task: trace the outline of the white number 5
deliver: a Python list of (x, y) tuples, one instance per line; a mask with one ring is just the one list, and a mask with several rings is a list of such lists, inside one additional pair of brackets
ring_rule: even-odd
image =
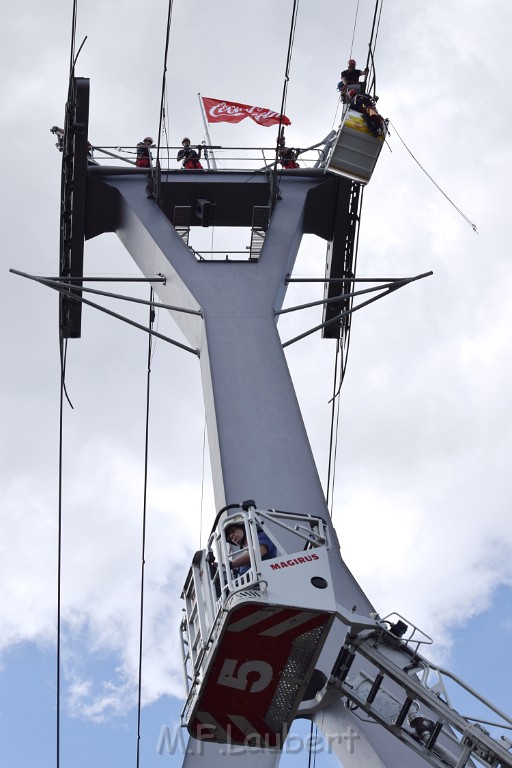
[[(235, 674), (238, 661), (234, 659), (226, 659), (224, 662), (218, 678), (218, 684), (241, 690), (245, 690), (249, 689), (249, 692), (259, 692), (265, 689), (272, 680), (273, 670), (270, 664), (264, 661), (255, 660), (242, 663), (239, 668), (237, 674)], [(258, 678), (249, 684), (248, 678), (251, 673), (258, 673)]]

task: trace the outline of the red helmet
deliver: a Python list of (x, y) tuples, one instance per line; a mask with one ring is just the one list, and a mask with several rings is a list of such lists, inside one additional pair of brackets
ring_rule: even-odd
[(153, 138), (148, 136), (144, 138), (143, 143), (149, 142), (149, 143), (153, 144), (154, 141)]
[(352, 88), (348, 91), (348, 95), (351, 99), (352, 98), (357, 94), (357, 90), (353, 88)]
[(184, 137), (181, 142), (182, 144), (186, 142), (190, 143), (190, 138), (186, 137)]
[(349, 59), (348, 63), (348, 67), (351, 68), (355, 68), (356, 66), (356, 61), (353, 59)]

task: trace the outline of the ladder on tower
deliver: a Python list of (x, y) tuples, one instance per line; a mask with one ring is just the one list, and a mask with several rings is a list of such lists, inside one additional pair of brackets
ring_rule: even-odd
[[(501, 734), (500, 741), (493, 737), (484, 725), (500, 729), (512, 729), (512, 719), (489, 702), (453, 674), (431, 663), (417, 652), (421, 642), (432, 642), (421, 632), (423, 639), (417, 639), (419, 631), (415, 626), (409, 639), (403, 639), (402, 635), (409, 630), (410, 622), (406, 624), (400, 616), (396, 625), (380, 621), (382, 629), (348, 634), (334, 666), (327, 687), (334, 688), (346, 698), (348, 709), (362, 711), (373, 721), (382, 725), (422, 757), (427, 763), (438, 768), (463, 768), (476, 765), (494, 768), (512, 768), (511, 739)], [(460, 714), (452, 705), (445, 683), (448, 679), (457, 687), (454, 695), (462, 696), (474, 706), (484, 707), (489, 715), (500, 722)], [(404, 651), (410, 658), (410, 663), (404, 665)]]
[(189, 245), (189, 239), (192, 216), (192, 209), (190, 205), (182, 205), (180, 206), (175, 206), (174, 213), (173, 225), (176, 231), (186, 245)]
[(268, 228), (270, 217), (270, 206), (254, 206), (253, 210), (251, 232), (251, 239), (249, 249), (249, 261), (258, 261), (264, 243), (266, 232)]

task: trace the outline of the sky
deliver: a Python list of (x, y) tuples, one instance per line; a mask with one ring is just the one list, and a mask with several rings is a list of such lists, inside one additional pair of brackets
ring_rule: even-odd
[[(510, 712), (512, 626), (511, 425), (512, 276), (508, 221), (511, 158), (508, 102), (501, 84), (512, 63), (509, 44), (512, 10), (507, 0), (433, 0), (424, 4), (384, 0), (375, 58), (380, 111), (391, 120), (391, 133), (364, 196), (358, 259), (359, 276), (409, 276), (433, 270), (433, 276), (404, 288), (354, 315), (347, 375), (342, 387), (333, 514), (343, 557), (381, 615), (397, 611), (435, 639), (429, 655)], [(27, 0), (3, 9), (1, 63), (3, 167), (1, 213), (1, 463), (0, 754), (5, 768), (50, 768), (56, 764), (56, 604), (60, 386), (57, 296), (47, 288), (9, 273), (9, 269), (54, 276), (58, 271), (60, 162), (50, 127), (62, 124), (67, 91), (72, 4), (58, 0), (49, 5)], [(81, 339), (68, 343), (66, 387), (73, 407), (64, 407), (60, 752), (62, 767), (135, 765), (147, 343), (146, 334), (85, 307)], [(160, 753), (162, 727), (176, 731), (183, 700), (178, 641), (181, 589), (193, 552), (205, 541), (215, 514), (204, 436), (204, 415), (198, 365), (195, 357), (158, 341), (152, 355), (140, 764), (148, 768), (182, 765), (180, 750)], [(280, 110), (292, 0), (225, 0), (221, 3), (174, 0), (167, 74), (168, 143), (176, 147), (187, 134), (195, 143), (205, 139), (197, 94)], [(77, 45), (88, 36), (77, 63), (77, 75), (91, 78), (89, 139), (96, 145), (126, 147), (158, 132), (167, 7), (163, 2), (109, 4), (92, 1), (78, 5)], [(360, 0), (352, 47), (356, 1), (300, 1), (286, 104), (289, 144), (303, 148), (321, 140), (339, 121), (337, 82), (349, 56), (365, 62), (375, 4)], [(287, 357), (322, 482), (327, 477), (334, 345), (317, 334), (288, 348)], [(135, 266), (113, 234), (86, 243), (85, 270), (88, 275), (139, 276)], [(225, 146), (274, 146), (276, 131), (245, 122), (211, 126), (211, 142)], [(325, 242), (305, 236), (294, 276), (323, 277)], [(320, 322), (321, 310), (283, 317), (279, 325), (283, 340)], [(280, 761), (285, 767), (308, 764), (303, 744), (310, 727), (295, 723), (296, 745)], [(321, 298), (322, 287), (316, 284), (289, 287), (288, 306)], [(115, 309), (147, 325), (147, 309), (115, 302)], [(158, 312), (158, 331), (181, 338), (170, 317)], [(149, 288), (124, 284), (111, 289), (148, 299)], [(319, 768), (337, 763), (322, 752), (315, 759)], [(450, 200), (478, 227), (476, 234)], [(440, 192), (412, 156), (445, 192)]]

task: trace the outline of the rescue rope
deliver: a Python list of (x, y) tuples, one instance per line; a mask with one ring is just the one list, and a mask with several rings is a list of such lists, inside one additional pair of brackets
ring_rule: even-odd
[(337, 117), (341, 102), (342, 97), (340, 92), (337, 100), (337, 104), (336, 108), (335, 113), (331, 127), (331, 131), (334, 130), (334, 127), (337, 121)]
[(466, 221), (470, 225), (474, 232), (478, 234), (477, 227), (464, 213), (443, 190), (421, 164), (406, 144), (398, 132), (395, 125), (391, 123), (396, 134), (409, 154), (420, 168), (435, 186), (455, 209)]
[[(140, 603), (139, 644), (138, 679), (137, 723), (137, 733), (136, 766), (139, 768), (140, 763), (141, 721), (142, 672), (143, 636), (144, 599), (145, 555), (147, 504), (148, 470), (149, 435), (150, 392), (152, 349), (152, 336), (148, 333), (147, 374), (146, 399), (145, 430), (144, 471), (143, 500), (142, 531), (141, 560)], [(150, 304), (148, 329), (151, 330), (155, 320), (155, 311), (152, 305), (153, 299), (153, 287), (150, 291)]]

